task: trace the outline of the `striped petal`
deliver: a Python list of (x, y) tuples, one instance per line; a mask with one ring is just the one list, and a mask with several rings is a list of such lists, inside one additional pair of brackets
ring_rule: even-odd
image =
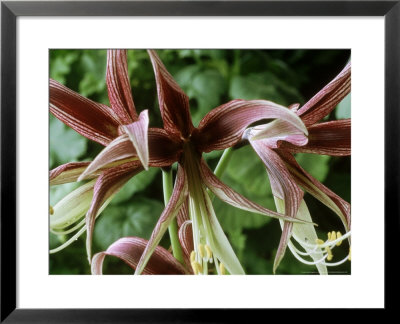
[(127, 134), (123, 134), (115, 139), (104, 149), (100, 152), (78, 179), (80, 181), (90, 176), (95, 172), (101, 168), (109, 164), (129, 158), (134, 158), (138, 156)]
[(153, 66), (157, 87), (159, 105), (164, 125), (164, 129), (170, 133), (181, 133), (183, 137), (187, 138), (193, 130), (193, 125), (191, 119), (189, 105), (189, 99), (167, 70), (155, 51), (153, 50), (148, 50), (149, 55)]
[(159, 219), (153, 231), (149, 241), (139, 261), (136, 269), (135, 274), (141, 274), (146, 266), (151, 256), (159, 243), (172, 220), (176, 217), (182, 205), (186, 200), (188, 192), (187, 183), (183, 168), (179, 164), (176, 180), (172, 194), (170, 199)]
[(187, 220), (179, 227), (179, 231), (178, 233), (180, 244), (182, 248), (183, 253), (184, 261), (188, 269), (192, 272), (193, 272), (190, 259), (191, 252), (194, 251), (193, 235), (192, 226), (192, 222), (188, 220)]
[(277, 152), (286, 164), (288, 169), (298, 184), (300, 186), (328, 207), (339, 216), (346, 230), (346, 232), (350, 230), (351, 224), (351, 211), (350, 204), (330, 190), (304, 170), (297, 162), (291, 154), (282, 150), (278, 150)]
[(143, 168), (139, 161), (132, 161), (104, 171), (101, 176), (97, 180), (94, 189), (93, 199), (89, 210), (86, 215), (86, 221), (87, 235), (86, 248), (90, 264), (91, 256), (91, 245), (94, 227), (95, 219), (98, 213), (99, 209), (103, 204), (107, 200), (116, 194), (128, 180), (136, 174), (143, 170)]
[(198, 127), (193, 133), (192, 137), (200, 151), (207, 152), (225, 149), (234, 145), (240, 141), (245, 130), (252, 123), (265, 119), (272, 119), (279, 118), (289, 123), (303, 133), (307, 135), (307, 130), (300, 118), (292, 111), (287, 108), (271, 102), (262, 100), (253, 100), (249, 101), (241, 100), (233, 100), (212, 110), (201, 121)]
[(107, 65), (106, 80), (109, 98), (111, 106), (121, 121), (124, 125), (130, 124), (137, 119), (137, 115), (134, 104), (131, 89), (128, 73), (127, 62), (127, 50), (107, 50)]
[[(295, 218), (301, 202), (303, 198), (303, 191), (298, 186), (278, 154), (268, 147), (268, 144), (263, 141), (265, 140), (258, 140), (250, 142), (252, 146), (265, 165), (270, 179), (271, 179), (271, 187), (274, 196), (284, 201), (284, 210), (278, 210), (279, 212), (289, 216)], [(281, 239), (279, 244), (274, 263), (273, 270), (275, 272), (284, 255), (291, 236), (293, 226), (293, 222), (284, 222)]]
[(149, 123), (148, 112), (149, 111), (145, 110), (141, 112), (137, 121), (122, 127), (128, 135), (133, 145), (142, 164), (146, 170), (148, 169), (149, 159), (148, 136), (148, 125)]
[[(166, 167), (170, 166), (177, 161), (182, 148), (181, 141), (163, 130), (156, 128), (150, 128), (148, 132), (149, 152), (149, 166), (154, 167)], [(78, 180), (82, 180), (103, 167), (117, 165), (130, 160), (137, 158), (137, 153), (130, 139), (128, 134), (122, 134), (106, 147), (91, 163)]]
[(311, 153), (335, 156), (347, 156), (351, 155), (351, 119), (343, 119), (345, 120), (340, 120), (314, 124), (308, 128), (309, 133), (307, 145), (297, 147), (295, 143), (289, 143), (283, 142), (278, 146), (293, 153)]
[(54, 80), (50, 79), (49, 90), (50, 112), (62, 122), (84, 136), (105, 146), (111, 142), (114, 138), (118, 136), (118, 127), (120, 122), (117, 116), (110, 108), (104, 105), (97, 103), (82, 96), (66, 87)]
[[(72, 163), (67, 163), (59, 166), (50, 171), (49, 180), (50, 182), (50, 186), (68, 183), (77, 181), (79, 176), (85, 171), (88, 166), (89, 166), (90, 162), (70, 162)], [(91, 176), (92, 178), (98, 175), (92, 174)]]
[(280, 219), (286, 220), (292, 222), (299, 222), (303, 223), (303, 221), (291, 217), (283, 214), (272, 211), (253, 202), (236, 192), (232, 189), (220, 181), (212, 172), (208, 167), (202, 159), (201, 168), (202, 179), (205, 184), (218, 198), (227, 203), (231, 205), (240, 209), (275, 218)]
[(306, 126), (310, 126), (322, 119), (332, 111), (336, 106), (351, 90), (351, 63), (348, 63), (344, 69), (328, 84), (313, 97), (303, 106), (296, 112), (302, 119)]
[(247, 130), (243, 137), (249, 139), (250, 141), (261, 140), (270, 148), (275, 148), (279, 147), (280, 143), (284, 142), (288, 142), (296, 146), (302, 146), (307, 144), (308, 140), (307, 136), (300, 130), (292, 124), (280, 119), (277, 119), (267, 124), (253, 127)]
[[(107, 255), (117, 257), (123, 261), (133, 269), (136, 269), (139, 260), (148, 243), (147, 240), (137, 237), (125, 237), (119, 239), (111, 245), (110, 245), (106, 251), (98, 253), (93, 257), (91, 269), (93, 275), (102, 275), (103, 260)], [(167, 250), (160, 246), (157, 246), (143, 271), (143, 274), (151, 275), (152, 274), (185, 274), (189, 273), (185, 269)]]

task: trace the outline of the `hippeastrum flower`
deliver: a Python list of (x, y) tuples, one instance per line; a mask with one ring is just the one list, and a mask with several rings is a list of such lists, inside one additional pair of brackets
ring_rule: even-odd
[[(148, 50), (155, 74), (159, 104), (165, 131), (172, 142), (176, 143), (176, 156), (178, 163), (178, 168), (174, 188), (171, 197), (154, 229), (149, 241), (136, 267), (135, 274), (139, 274), (143, 272), (151, 256), (169, 225), (183, 207), (187, 210), (192, 223), (193, 243), (193, 250), (190, 257), (192, 267), (194, 274), (208, 274), (208, 262), (214, 262), (218, 273), (223, 273), (225, 267), (232, 274), (244, 274), (243, 269), (221, 227), (216, 217), (207, 188), (219, 198), (225, 202), (239, 208), (260, 214), (292, 222), (304, 222), (293, 217), (272, 211), (249, 200), (222, 183), (212, 172), (202, 158), (202, 153), (214, 150), (222, 150), (233, 146), (240, 141), (244, 131), (250, 124), (263, 119), (281, 119), (303, 132), (308, 133), (300, 118), (293, 112), (286, 108), (268, 101), (258, 100), (251, 101), (239, 100), (233, 100), (212, 110), (202, 119), (197, 128), (192, 123), (189, 108), (189, 99), (172, 77), (163, 64), (154, 50)], [(103, 152), (93, 162), (97, 167), (87, 167), (94, 173), (97, 168), (116, 161), (120, 156)], [(121, 138), (119, 142), (115, 144), (115, 150), (125, 152), (131, 144), (125, 139)], [(124, 158), (130, 157), (125, 153)]]
[[(339, 156), (351, 155), (351, 119), (324, 122), (318, 123), (323, 118), (328, 115), (345, 96), (350, 92), (351, 64), (349, 63), (334, 79), (299, 109), (297, 103), (289, 108), (298, 115), (307, 127), (308, 137), (286, 121), (281, 119), (246, 130), (244, 136), (250, 143), (265, 165), (269, 176), (277, 210), (290, 216), (311, 222), (311, 217), (303, 198), (303, 190), (307, 191), (335, 212), (340, 218), (346, 231), (345, 235), (333, 233), (326, 243), (318, 239), (314, 227), (307, 224), (295, 224), (291, 222), (281, 222), (283, 230), (280, 242), (274, 262), (274, 273), (283, 257), (287, 246), (288, 246), (296, 258), (307, 264), (315, 264), (321, 274), (327, 273), (326, 267), (343, 263), (347, 259), (334, 263), (326, 263), (332, 259), (331, 249), (345, 239), (350, 236), (350, 204), (335, 194), (300, 167), (293, 156), (293, 153), (301, 152)], [(291, 241), (291, 236), (304, 248), (306, 252), (299, 251)], [(300, 255), (310, 256), (314, 261), (304, 260)]]
[[(50, 227), (56, 234), (67, 234), (80, 229), (70, 240), (54, 251), (58, 251), (72, 242), (88, 228), (88, 250), (90, 255), (90, 244), (95, 219), (121, 187), (133, 176), (149, 166), (161, 166), (170, 165), (176, 158), (170, 156), (171, 148), (175, 150), (174, 144), (162, 129), (148, 129), (148, 114), (147, 110), (141, 112), (138, 117), (135, 109), (129, 83), (126, 55), (126, 50), (108, 50), (107, 55), (107, 67), (106, 80), (111, 107), (95, 102), (76, 93), (54, 80), (50, 80), (50, 112), (67, 125), (82, 135), (107, 147), (109, 152), (115, 148), (114, 144), (123, 138), (130, 142), (128, 158), (121, 158), (116, 162), (103, 165), (84, 178), (96, 179), (74, 191), (51, 209)], [(75, 162), (62, 165), (50, 172), (50, 185), (54, 185), (78, 181), (91, 162)], [(160, 145), (153, 145), (154, 149), (149, 152), (148, 143), (156, 142)], [(86, 221), (81, 219), (86, 213)]]

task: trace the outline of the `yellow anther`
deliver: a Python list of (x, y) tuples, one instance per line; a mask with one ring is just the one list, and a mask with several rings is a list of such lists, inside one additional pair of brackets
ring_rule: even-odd
[(203, 270), (201, 264), (196, 261), (192, 261), (194, 262), (191, 262), (191, 264), (194, 274), (196, 275), (203, 272)]
[(317, 245), (321, 245), (325, 243), (324, 241), (320, 239), (316, 239), (316, 243)]
[(199, 255), (202, 260), (204, 258), (206, 254), (204, 246), (201, 244), (199, 244), (198, 249)]
[(225, 267), (223, 263), (220, 263), (219, 266), (220, 273), (221, 275), (225, 275), (226, 273)]
[(351, 248), (350, 246), (349, 251), (348, 260), (351, 261)]
[(54, 214), (54, 210), (52, 206), (50, 205), (49, 209), (50, 215), (53, 215)]
[(196, 258), (196, 252), (194, 251), (192, 251), (190, 255), (190, 260), (192, 264), (195, 260)]
[(331, 234), (330, 240), (333, 241), (337, 240), (336, 239), (336, 232), (332, 231)]
[(330, 241), (331, 239), (331, 232), (328, 232), (328, 239), (326, 240)]
[(325, 248), (325, 249), (328, 255), (327, 257), (327, 261), (331, 261), (333, 257), (333, 255), (331, 249), (328, 247)]
[(207, 253), (207, 258), (210, 260), (212, 257), (212, 251), (209, 245), (205, 245), (206, 255)]
[[(342, 236), (341, 232), (338, 231), (337, 234), (337, 239), (340, 239)], [(337, 245), (335, 246), (340, 246), (342, 244), (342, 240), (341, 240), (335, 244)]]

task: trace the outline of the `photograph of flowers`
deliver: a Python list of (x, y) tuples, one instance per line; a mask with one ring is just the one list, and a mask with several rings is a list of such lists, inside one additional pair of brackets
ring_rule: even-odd
[(351, 51), (347, 49), (64, 49), (50, 49), (49, 54), (50, 67), (49, 94), (49, 186), (49, 274), (105, 274), (271, 275), (275, 274), (324, 275), (351, 275)]

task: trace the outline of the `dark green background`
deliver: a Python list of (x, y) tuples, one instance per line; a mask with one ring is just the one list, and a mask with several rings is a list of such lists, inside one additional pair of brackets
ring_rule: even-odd
[[(191, 111), (195, 127), (204, 115), (213, 108), (232, 99), (266, 99), (287, 106), (293, 103), (303, 104), (339, 73), (350, 58), (350, 51), (346, 50), (159, 50), (158, 53), (167, 68), (190, 98)], [(105, 250), (111, 243), (123, 236), (137, 236), (148, 238), (163, 208), (161, 173), (159, 169), (151, 169), (130, 180), (97, 220), (94, 235), (94, 252)], [(273, 262), (281, 232), (278, 221), (236, 209), (215, 199), (214, 204), (216, 213), (247, 274), (271, 274)], [(85, 96), (99, 102), (109, 105), (105, 80), (106, 50), (50, 50), (50, 77)], [(222, 180), (243, 195), (271, 209), (275, 209), (267, 176), (263, 165), (249, 146), (236, 150)], [(162, 127), (156, 92), (153, 70), (147, 53), (143, 50), (128, 50), (128, 66), (133, 96), (137, 111), (149, 109), (150, 127)], [(102, 146), (84, 138), (50, 115), (50, 169), (67, 162), (91, 160), (101, 151)], [(299, 154), (295, 157), (305, 169), (344, 199), (350, 202), (350, 157), (341, 158), (306, 154)], [(86, 255), (84, 235), (63, 251), (50, 255), (50, 274), (90, 274)], [(306, 193), (305, 199), (315, 222), (319, 224), (317, 231), (320, 238), (326, 239), (326, 233), (332, 230), (344, 232), (337, 215)], [(277, 274), (301, 274), (315, 272), (317, 268), (299, 263), (288, 250), (278, 270)], [(52, 187), (50, 193), (50, 201), (52, 206), (67, 193), (79, 185), (75, 183)], [(120, 261), (107, 258), (105, 264), (104, 273), (132, 273), (131, 269)], [(350, 95), (326, 119), (350, 118)], [(205, 155), (209, 165), (214, 168), (222, 152), (216, 151)], [(334, 249), (335, 261), (346, 255), (349, 246), (345, 243)], [(350, 263), (346, 262), (343, 266), (330, 269), (330, 273), (350, 273)], [(50, 234), (50, 248), (56, 247), (67, 239)], [(161, 244), (168, 248), (170, 242), (166, 235)]]

